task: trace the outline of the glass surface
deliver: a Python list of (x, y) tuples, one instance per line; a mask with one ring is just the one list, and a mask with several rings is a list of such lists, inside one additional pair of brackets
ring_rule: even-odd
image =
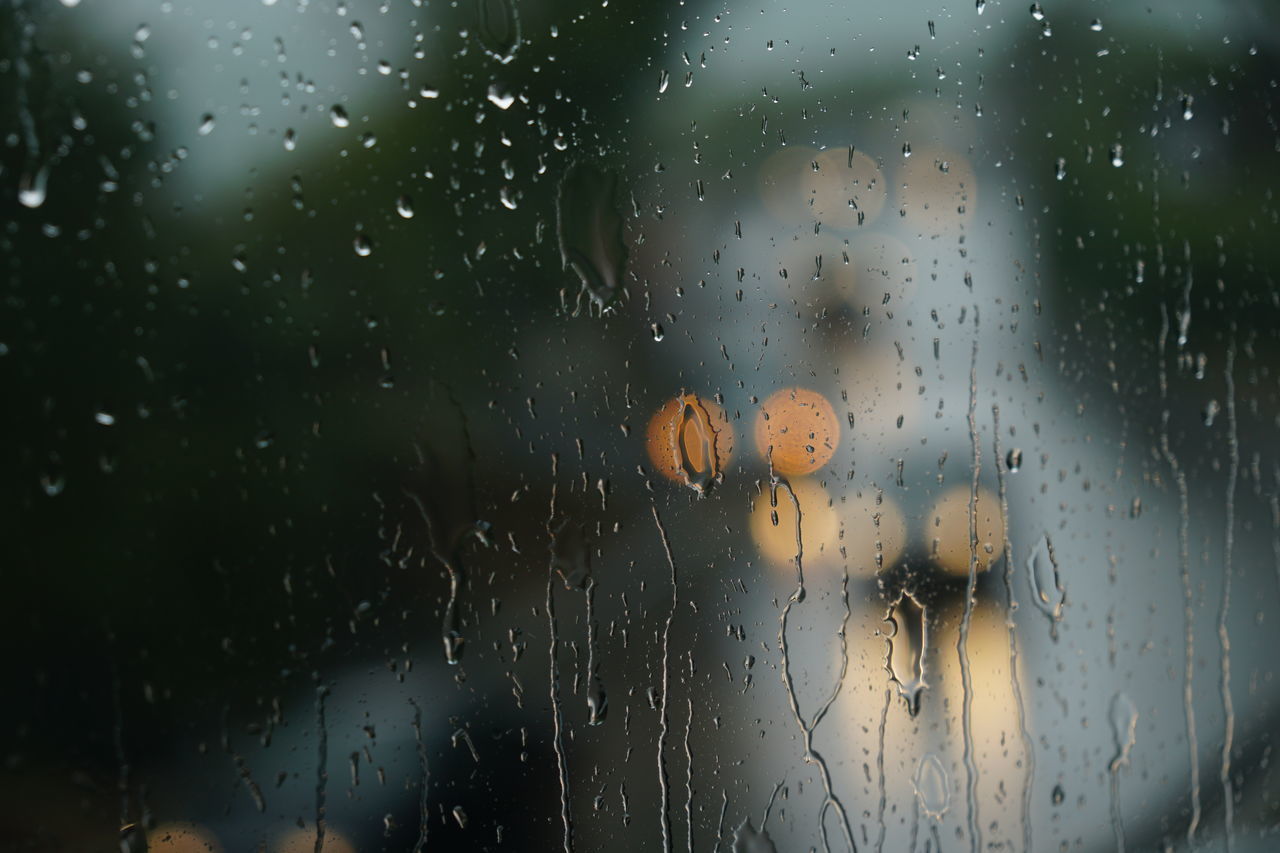
[(539, 3), (532, 0), (0, 0), (3, 460), (6, 699), (0, 706), (4, 848), (26, 851), (814, 850), (931, 851), (1275, 850), (1280, 807), (1273, 757), (1280, 715), (1280, 420), (1279, 7), (1263, 2), (1065, 3)]

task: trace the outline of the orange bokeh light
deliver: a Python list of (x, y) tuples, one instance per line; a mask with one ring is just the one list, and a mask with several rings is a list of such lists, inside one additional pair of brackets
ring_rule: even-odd
[(670, 480), (688, 485), (700, 492), (722, 479), (724, 471), (733, 454), (735, 439), (732, 427), (723, 408), (692, 393), (684, 393), (669, 400), (651, 417), (646, 430), (646, 451), (656, 470)]
[(774, 393), (763, 402), (755, 424), (755, 440), (760, 453), (771, 460), (774, 470), (785, 475), (810, 474), (831, 460), (839, 443), (840, 426), (832, 405), (818, 392), (801, 388), (787, 388)]

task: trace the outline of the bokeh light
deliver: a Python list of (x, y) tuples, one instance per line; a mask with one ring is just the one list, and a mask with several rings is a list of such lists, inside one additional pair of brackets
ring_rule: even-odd
[(818, 392), (801, 388), (786, 388), (774, 393), (763, 402), (755, 424), (755, 439), (759, 453), (771, 460), (774, 471), (786, 475), (810, 474), (831, 460), (839, 443), (840, 426), (832, 405)]
[(808, 223), (816, 219), (828, 227), (841, 230), (851, 230), (871, 223), (880, 215), (887, 199), (887, 185), (876, 162), (862, 152), (845, 147), (833, 148), (821, 152), (809, 147), (789, 147), (772, 155), (764, 164), (761, 171), (761, 195), (767, 209), (779, 221), (790, 224)]
[[(828, 491), (816, 479), (796, 477), (789, 482), (800, 508), (801, 518), (800, 529), (804, 551), (803, 558), (807, 567), (830, 564), (839, 554), (839, 516)], [(759, 552), (769, 562), (777, 566), (789, 566), (796, 556), (796, 508), (783, 485), (778, 485), (776, 508), (771, 503), (770, 490), (767, 485), (754, 497), (750, 521), (750, 533)], [(778, 521), (774, 525), (774, 512)]]
[(840, 503), (839, 514), (843, 522), (841, 539), (849, 558), (849, 565), (852, 573), (869, 576), (883, 568), (892, 567), (902, 553), (907, 538), (905, 518), (900, 508), (892, 499), (874, 490), (865, 490), (851, 495)]
[[(967, 576), (972, 552), (969, 527), (971, 490), (970, 486), (956, 486), (941, 495), (926, 518), (924, 535), (931, 557), (940, 568), (952, 575)], [(979, 488), (975, 505), (977, 544), (977, 572), (985, 571), (1002, 554), (1003, 522), (999, 501), (988, 489)]]
[(902, 167), (899, 201), (905, 223), (926, 237), (959, 230), (972, 219), (977, 199), (977, 180), (975, 172), (966, 158), (957, 153), (940, 149), (927, 149), (916, 152)]
[(208, 829), (192, 822), (175, 821), (163, 823), (147, 832), (147, 849), (153, 853), (220, 853), (223, 849), (212, 832)]
[[(275, 853), (315, 853), (317, 834), (314, 828), (295, 828), (280, 836), (272, 848)], [(322, 849), (323, 853), (356, 853), (356, 847), (341, 833), (327, 826)]]

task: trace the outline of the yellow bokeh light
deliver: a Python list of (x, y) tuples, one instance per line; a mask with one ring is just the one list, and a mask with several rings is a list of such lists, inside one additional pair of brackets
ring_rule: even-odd
[(905, 518), (901, 510), (892, 499), (871, 491), (865, 491), (851, 496), (840, 504), (839, 514), (844, 523), (841, 537), (849, 558), (848, 562), (852, 573), (869, 576), (883, 568), (891, 568), (902, 553), (907, 538)]
[(761, 195), (766, 207), (775, 218), (785, 223), (800, 224), (818, 220), (830, 228), (850, 230), (870, 223), (880, 215), (887, 198), (886, 183), (876, 162), (861, 152), (844, 147), (820, 151), (806, 147), (789, 147), (772, 155), (761, 168)]
[(721, 477), (733, 454), (735, 443), (734, 433), (725, 410), (714, 402), (689, 393), (668, 400), (650, 419), (646, 431), (646, 450), (655, 469), (665, 477), (673, 481), (688, 484), (701, 491)]
[[(937, 500), (926, 518), (924, 537), (934, 562), (945, 571), (953, 575), (968, 576), (972, 551), (970, 535), (970, 512), (971, 486), (958, 486), (950, 489)], [(1002, 555), (1003, 521), (999, 501), (989, 490), (979, 488), (975, 505), (977, 541), (976, 554), (976, 571), (983, 572)]]
[(759, 453), (771, 460), (774, 470), (784, 475), (807, 474), (814, 472), (831, 460), (839, 443), (840, 425), (831, 404), (818, 392), (801, 388), (788, 388), (777, 391), (764, 401), (755, 423), (755, 439)]
[(930, 236), (959, 229), (969, 222), (975, 209), (977, 184), (975, 172), (967, 159), (956, 153), (943, 150), (922, 150), (910, 158), (902, 168), (899, 200), (905, 222), (926, 236)]
[(146, 833), (147, 849), (153, 853), (220, 853), (223, 849), (211, 831), (197, 824), (185, 821), (175, 821), (163, 823)]
[[(314, 853), (317, 836), (315, 829), (293, 828), (280, 837), (272, 847), (273, 853)], [(345, 836), (331, 828), (327, 827), (322, 850), (326, 853), (356, 853), (356, 848)]]
[[(816, 479), (798, 477), (789, 481), (801, 513), (800, 533), (804, 551), (803, 558), (806, 566), (829, 564), (839, 554), (839, 517), (829, 494)], [(797, 550), (795, 505), (783, 484), (776, 490), (777, 506), (771, 504), (770, 488), (766, 485), (754, 498), (750, 521), (750, 532), (758, 550), (765, 559), (776, 565), (788, 565), (794, 560)], [(773, 524), (776, 511), (777, 524)]]

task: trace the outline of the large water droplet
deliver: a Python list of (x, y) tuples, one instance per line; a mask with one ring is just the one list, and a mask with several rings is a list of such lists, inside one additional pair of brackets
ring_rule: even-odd
[(1050, 619), (1052, 636), (1056, 639), (1057, 633), (1057, 623), (1061, 621), (1065, 596), (1052, 543), (1047, 535), (1041, 536), (1028, 558), (1026, 564), (1034, 602), (1038, 608)]
[(762, 829), (758, 831), (753, 827), (749, 818), (735, 830), (732, 849), (733, 853), (776, 853), (777, 849), (766, 831)]
[(932, 752), (920, 758), (913, 781), (915, 792), (923, 809), (928, 816), (936, 820), (941, 818), (948, 808), (950, 792), (947, 773), (939, 758)]
[(47, 168), (39, 168), (26, 171), (20, 176), (18, 188), (18, 199), (23, 206), (34, 209), (39, 207), (45, 202), (48, 173)]
[(627, 248), (622, 235), (623, 217), (617, 206), (619, 179), (617, 173), (598, 169), (590, 165), (575, 163), (566, 172), (560, 184), (557, 200), (557, 224), (563, 266), (574, 270), (591, 298), (599, 305), (606, 306), (614, 301), (622, 287), (627, 257)]
[(487, 98), (490, 102), (502, 110), (506, 110), (515, 102), (515, 96), (511, 94), (507, 86), (501, 83), (493, 83), (488, 87)]
[(678, 471), (690, 487), (701, 494), (716, 484), (723, 482), (723, 472), (720, 467), (717, 445), (717, 430), (711, 425), (711, 418), (706, 408), (696, 396), (688, 395), (682, 399), (680, 407), (675, 417), (673, 436)]
[(885, 633), (887, 646), (885, 666), (905, 702), (910, 715), (915, 716), (919, 712), (920, 694), (928, 686), (925, 680), (925, 657), (928, 639), (927, 613), (923, 605), (910, 593), (904, 591), (890, 607), (883, 621), (891, 627)]
[(334, 105), (330, 111), (330, 115), (331, 121), (334, 127), (345, 128), (349, 126), (350, 120), (344, 108), (340, 105)]
[(477, 34), (483, 48), (488, 55), (504, 64), (510, 62), (520, 45), (520, 22), (514, 3), (509, 0), (477, 0)]
[(1130, 752), (1136, 740), (1137, 708), (1125, 693), (1121, 692), (1115, 695), (1112, 702), (1109, 716), (1113, 734), (1115, 752), (1109, 764), (1109, 770), (1114, 774), (1120, 767), (1129, 763)]

